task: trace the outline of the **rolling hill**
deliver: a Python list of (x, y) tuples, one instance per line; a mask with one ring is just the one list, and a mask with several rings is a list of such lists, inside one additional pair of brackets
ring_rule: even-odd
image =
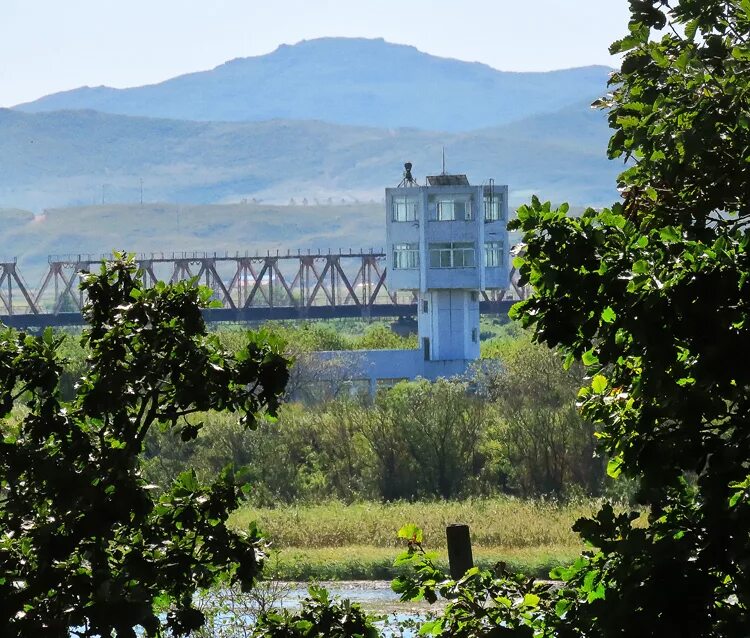
[(0, 241), (0, 262), (17, 256), (23, 276), (34, 286), (46, 271), (48, 255), (91, 254), (96, 258), (115, 249), (141, 253), (194, 251), (263, 254), (267, 251), (308, 250), (325, 252), (342, 250), (381, 249), (385, 239), (383, 206), (377, 203), (276, 206), (249, 202), (240, 204), (218, 205), (137, 204), (101, 205), (47, 210), (38, 216), (28, 211), (0, 209), (0, 221), (3, 231)]
[(138, 203), (142, 178), (145, 200), (195, 204), (230, 202), (255, 198), (278, 203), (315, 199), (380, 200), (384, 187), (398, 183), (404, 160), (413, 161), (417, 176), (439, 171), (442, 146), (446, 149), (448, 170), (466, 172), (475, 184), (494, 177), (498, 183), (510, 183), (514, 201), (524, 201), (532, 191), (552, 200), (566, 200), (576, 204), (601, 204), (615, 197), (614, 178), (621, 167), (606, 160), (605, 150), (609, 132), (603, 115), (580, 103), (554, 113), (529, 117), (517, 123), (472, 132), (447, 134), (411, 129), (384, 129), (336, 125), (317, 121), (197, 122), (103, 114), (91, 111), (66, 111), (34, 114), (0, 109), (0, 207), (21, 207), (39, 212), (44, 208), (101, 203)]

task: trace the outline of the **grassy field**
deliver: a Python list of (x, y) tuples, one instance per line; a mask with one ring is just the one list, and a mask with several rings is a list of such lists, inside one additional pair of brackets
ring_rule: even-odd
[(338, 503), (269, 509), (242, 508), (235, 513), (231, 521), (234, 528), (243, 528), (255, 520), (279, 553), (276, 565), (279, 577), (299, 580), (316, 579), (368, 579), (391, 578), (397, 573), (391, 564), (404, 545), (397, 540), (397, 531), (404, 523), (415, 523), (424, 529), (424, 543), (428, 550), (436, 550), (446, 564), (445, 525), (457, 522), (468, 524), (471, 530), (475, 562), (486, 567), (503, 560), (510, 569), (545, 578), (553, 567), (571, 562), (584, 547), (570, 528), (579, 517), (591, 515), (598, 507), (595, 501), (566, 504), (503, 498), (456, 502), (402, 503), (367, 503), (348, 505)]
[[(282, 580), (302, 581), (319, 580), (390, 580), (399, 574), (399, 569), (393, 566), (394, 559), (401, 552), (400, 548), (384, 548), (365, 545), (356, 545), (334, 548), (289, 548), (277, 550), (279, 555), (273, 554), (270, 559), (271, 570), (274, 576)], [(579, 555), (581, 547), (551, 546), (521, 550), (473, 547), (474, 563), (483, 568), (490, 568), (499, 562), (505, 563), (508, 570), (546, 579), (553, 568), (570, 564)], [(438, 549), (438, 563), (448, 573), (447, 552)]]

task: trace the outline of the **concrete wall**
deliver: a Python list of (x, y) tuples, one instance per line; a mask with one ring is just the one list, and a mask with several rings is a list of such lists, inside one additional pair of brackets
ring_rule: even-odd
[(342, 369), (346, 370), (346, 378), (352, 380), (367, 380), (372, 394), (376, 392), (379, 382), (389, 385), (402, 380), (411, 380), (419, 377), (431, 380), (464, 375), (473, 361), (469, 360), (453, 360), (425, 361), (422, 349), (412, 350), (383, 350), (316, 352), (310, 355), (313, 364), (322, 364), (333, 361), (339, 362)]
[[(479, 357), (479, 296), (477, 292), (468, 290), (452, 290), (439, 289), (420, 294), (418, 318), (418, 331), (421, 344), (424, 338), (428, 338), (430, 347), (430, 360), (472, 360)], [(427, 304), (425, 313), (425, 301)]]
[[(388, 281), (387, 282), (389, 290), (419, 290), (423, 276), (421, 272), (425, 266), (421, 249), (419, 267), (415, 269), (400, 269), (394, 268), (393, 257), (393, 244), (413, 243), (420, 244), (423, 240), (424, 229), (421, 221), (425, 219), (427, 200), (426, 195), (420, 187), (408, 187), (410, 188), (386, 189), (386, 250)], [(416, 203), (417, 207), (417, 219), (413, 221), (393, 221), (393, 198), (405, 198)]]

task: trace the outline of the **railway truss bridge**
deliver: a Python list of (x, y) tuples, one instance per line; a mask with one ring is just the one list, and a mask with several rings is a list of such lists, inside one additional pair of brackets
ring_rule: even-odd
[[(222, 307), (204, 310), (206, 320), (212, 322), (236, 322), (293, 319), (407, 317), (417, 315), (416, 299), (410, 292), (389, 292), (386, 282), (385, 253), (371, 251), (324, 253), (305, 252), (258, 255), (202, 252), (138, 254), (136, 259), (146, 285), (151, 287), (158, 281), (174, 282), (191, 279), (212, 289)], [(36, 287), (29, 286), (18, 267), (17, 260), (0, 261), (0, 322), (15, 328), (40, 328), (50, 326), (70, 326), (83, 324), (81, 310), (86, 300), (79, 288), (80, 273), (98, 269), (105, 256), (85, 255), (49, 256), (47, 272)], [(480, 302), (480, 311), (489, 314), (506, 313), (514, 302), (527, 296), (528, 291), (519, 285), (516, 271), (511, 271), (510, 289), (486, 292)]]

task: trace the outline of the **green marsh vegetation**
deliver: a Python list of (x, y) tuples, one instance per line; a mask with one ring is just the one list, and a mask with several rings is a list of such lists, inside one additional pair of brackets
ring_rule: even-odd
[(231, 525), (244, 528), (254, 519), (278, 547), (314, 548), (365, 545), (388, 548), (401, 547), (397, 534), (404, 521), (421, 520), (425, 538), (431, 547), (445, 548), (445, 525), (460, 520), (470, 525), (473, 543), (479, 547), (503, 547), (520, 550), (537, 547), (579, 547), (580, 543), (570, 528), (578, 517), (591, 515), (599, 505), (595, 500), (583, 499), (565, 502), (540, 499), (521, 499), (499, 496), (491, 498), (470, 499), (459, 501), (363, 502), (346, 505), (340, 502), (329, 502), (312, 505), (291, 505), (269, 508), (243, 506), (232, 515)]
[[(247, 485), (247, 503), (234, 514), (231, 524), (240, 530), (255, 520), (279, 554), (279, 573), (288, 579), (348, 579), (389, 578), (400, 572), (392, 564), (398, 553), (397, 530), (407, 521), (418, 521), (444, 557), (444, 527), (458, 520), (471, 525), (477, 563), (486, 567), (501, 561), (514, 569), (545, 578), (554, 567), (570, 564), (584, 547), (571, 529), (576, 520), (596, 511), (596, 498), (605, 493), (627, 499), (627, 494), (614, 494), (614, 483), (604, 475), (604, 461), (594, 456), (592, 428), (575, 412), (575, 391), (582, 378), (580, 369), (564, 370), (557, 354), (536, 344), (515, 324), (494, 327), (494, 336), (483, 345), (486, 354), (504, 365), (490, 365), (475, 385), (463, 381), (409, 382), (381, 392), (372, 400), (347, 397), (311, 405), (288, 403), (281, 406), (276, 423), (266, 423), (250, 434), (218, 415), (208, 417), (198, 439), (184, 447), (163, 434), (155, 434), (147, 444), (143, 472), (153, 483), (164, 484), (185, 467), (194, 467), (199, 476), (211, 476), (229, 462), (245, 469), (238, 475)], [(306, 329), (301, 342), (314, 349), (346, 345), (340, 333), (323, 326)], [(236, 331), (219, 336), (228, 343)]]

